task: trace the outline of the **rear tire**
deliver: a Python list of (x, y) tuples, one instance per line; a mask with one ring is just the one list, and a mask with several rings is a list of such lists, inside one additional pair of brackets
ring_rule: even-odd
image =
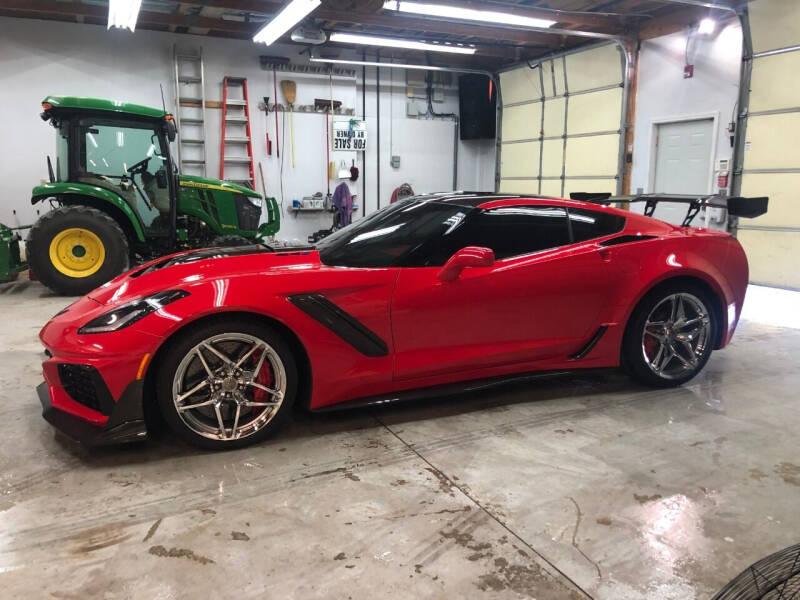
[(107, 214), (97, 209), (80, 205), (60, 207), (41, 216), (31, 229), (26, 242), (27, 259), (32, 270), (41, 282), (56, 293), (75, 296), (84, 295), (128, 269), (129, 265), (129, 248), (127, 238), (118, 223)]
[(646, 295), (635, 308), (628, 323), (623, 341), (621, 362), (626, 372), (640, 382), (652, 387), (671, 387), (680, 385), (690, 380), (702, 370), (710, 357), (717, 335), (718, 322), (714, 312), (715, 300), (711, 294), (701, 286), (690, 282), (677, 282), (660, 286)]
[[(274, 432), (290, 412), (297, 393), (298, 383), (297, 367), (290, 348), (280, 335), (267, 325), (237, 317), (207, 322), (186, 332), (171, 343), (160, 361), (156, 375), (156, 395), (162, 415), (173, 431), (190, 444), (212, 450), (238, 448), (260, 442)], [(225, 363), (220, 354), (228, 358), (232, 364)]]

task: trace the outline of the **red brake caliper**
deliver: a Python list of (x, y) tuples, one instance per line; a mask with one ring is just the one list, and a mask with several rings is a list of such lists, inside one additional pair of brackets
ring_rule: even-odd
[[(657, 347), (657, 343), (655, 339), (650, 335), (645, 335), (644, 342), (645, 350), (648, 357), (653, 357)], [(653, 358), (648, 358), (651, 360)]]
[[(254, 376), (254, 381), (259, 384), (266, 387), (271, 388), (272, 380), (270, 365), (269, 361), (265, 359), (262, 364), (260, 371)], [(254, 392), (253, 402), (264, 402), (270, 400), (269, 395), (267, 392), (259, 388), (253, 388)], [(251, 364), (252, 368), (255, 368), (260, 357), (253, 356), (251, 359)]]

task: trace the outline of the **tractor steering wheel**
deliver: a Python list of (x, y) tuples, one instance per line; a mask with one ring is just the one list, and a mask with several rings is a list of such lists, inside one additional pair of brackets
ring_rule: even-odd
[(144, 172), (147, 168), (148, 164), (152, 157), (147, 157), (139, 162), (133, 165), (127, 169), (127, 172), (133, 175), (136, 174), (140, 174)]

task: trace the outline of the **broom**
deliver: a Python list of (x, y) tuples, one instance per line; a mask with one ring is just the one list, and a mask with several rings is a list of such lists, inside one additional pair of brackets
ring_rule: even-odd
[(297, 86), (295, 81), (290, 80), (281, 80), (281, 89), (290, 108), (290, 133), (291, 157), (292, 167), (294, 168), (295, 164), (293, 132), (293, 105), (296, 99), (296, 90)]

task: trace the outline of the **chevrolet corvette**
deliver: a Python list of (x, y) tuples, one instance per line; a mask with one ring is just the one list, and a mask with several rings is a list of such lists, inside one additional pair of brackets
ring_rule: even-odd
[[(45, 419), (69, 436), (90, 446), (146, 439), (150, 414), (160, 413), (173, 431), (189, 442), (210, 449), (239, 447), (258, 442), (277, 429), (294, 405), (317, 412), (356, 405), (441, 395), (543, 372), (620, 367), (648, 386), (678, 386), (698, 374), (714, 351), (729, 343), (736, 327), (748, 282), (748, 263), (739, 242), (728, 233), (689, 226), (703, 208), (723, 205), (731, 216), (756, 216), (766, 211), (767, 198), (615, 197), (604, 194), (578, 194), (571, 200), (500, 194), (453, 193), (418, 196), (397, 202), (332, 234), (313, 247), (279, 251), (265, 245), (187, 251), (143, 264), (100, 287), (55, 315), (39, 333), (47, 358), (43, 364), (44, 382), (37, 388)], [(648, 217), (661, 201), (687, 203), (688, 211), (682, 227)], [(646, 202), (645, 215), (606, 206), (618, 201)]]

